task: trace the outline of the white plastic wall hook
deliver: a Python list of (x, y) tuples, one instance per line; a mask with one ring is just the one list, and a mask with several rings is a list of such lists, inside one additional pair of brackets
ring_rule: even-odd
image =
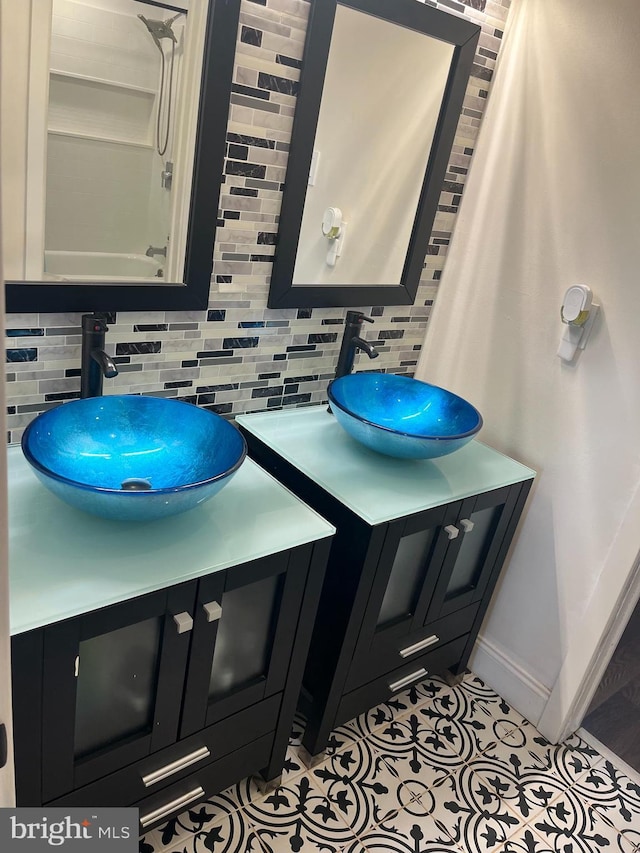
[(337, 260), (340, 256), (344, 248), (348, 223), (343, 221), (341, 225), (339, 234), (332, 242), (327, 254), (326, 263), (330, 266), (335, 266)]
[(327, 239), (331, 241), (329, 249), (327, 253), (326, 262), (328, 266), (335, 266), (337, 259), (341, 254), (343, 249), (347, 223), (343, 220), (341, 208), (333, 207), (328, 207), (324, 213), (322, 223), (322, 233)]
[(325, 210), (322, 221), (322, 232), (324, 236), (331, 240), (335, 240), (340, 235), (340, 231), (342, 224), (342, 211), (337, 207), (330, 207)]
[(561, 308), (561, 318), (563, 323), (578, 326), (582, 326), (587, 320), (592, 303), (592, 293), (590, 288), (585, 285), (573, 285), (567, 289), (563, 301)]
[(584, 350), (600, 306), (592, 301), (594, 297), (589, 287), (585, 285), (573, 285), (566, 291), (560, 311), (562, 321), (566, 327), (558, 349), (557, 354), (562, 360), (569, 362), (573, 361), (578, 350)]

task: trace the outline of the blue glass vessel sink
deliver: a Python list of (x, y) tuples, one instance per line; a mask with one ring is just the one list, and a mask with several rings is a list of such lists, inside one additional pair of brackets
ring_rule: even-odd
[(371, 449), (383, 454), (399, 458), (422, 459), (439, 457), (460, 449), (478, 433), (482, 426), (482, 416), (473, 406), (462, 398), (442, 388), (402, 375), (375, 373), (357, 373), (344, 376), (330, 383), (328, 393), (331, 409), (339, 424), (354, 438)]
[(43, 485), (65, 502), (79, 509), (109, 519), (132, 521), (148, 521), (184, 512), (213, 497), (228, 483), (246, 457), (246, 442), (237, 428), (217, 414), (180, 401), (144, 396), (117, 395), (76, 400), (42, 413), (25, 430), (22, 441), (24, 455)]

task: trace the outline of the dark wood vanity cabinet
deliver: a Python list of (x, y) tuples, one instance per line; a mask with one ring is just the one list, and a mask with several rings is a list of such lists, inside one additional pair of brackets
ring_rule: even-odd
[[(303, 707), (308, 719), (303, 744), (311, 756), (323, 752), (332, 729), (410, 686), (431, 673), (462, 674), (467, 664), (532, 482), (527, 479), (380, 523), (368, 523), (360, 515), (245, 428), (251, 456), (336, 527), (303, 682)], [(250, 428), (250, 417), (242, 425)], [(494, 453), (488, 447), (482, 453)]]
[(330, 542), (323, 539), (13, 637), (13, 680), (17, 790), (18, 805), (138, 805), (143, 830), (248, 775), (260, 772), (266, 781), (277, 779), (283, 764)]
[[(361, 582), (367, 593), (362, 617), (333, 723), (338, 725), (432, 673), (461, 673), (465, 669), (520, 513), (529, 484), (516, 484), (387, 523), (378, 560), (370, 572), (364, 570)], [(318, 751), (318, 744), (310, 740), (307, 747), (312, 754)], [(324, 737), (321, 722), (316, 737)]]
[[(372, 527), (342, 508), (324, 506), (322, 511), (339, 528), (331, 554), (304, 679), (304, 692), (308, 722), (303, 744), (311, 756), (323, 751), (332, 729), (433, 673), (460, 673), (465, 670), (529, 488), (528, 482), (485, 493)], [(327, 636), (339, 631), (342, 635), (330, 661), (324, 650)], [(351, 611), (346, 607), (336, 623), (336, 600), (347, 588)], [(346, 561), (340, 550), (349, 540), (354, 547)], [(346, 589), (344, 582), (347, 574), (352, 575)]]

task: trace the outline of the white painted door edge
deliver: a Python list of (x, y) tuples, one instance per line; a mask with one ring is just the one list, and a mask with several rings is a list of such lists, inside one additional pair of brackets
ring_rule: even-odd
[(559, 674), (537, 726), (540, 732), (552, 742), (561, 742), (580, 726), (594, 694), (640, 595), (640, 483), (638, 483), (608, 554), (584, 617), (572, 638)]
[[(0, 457), (0, 721), (6, 728), (8, 751), (8, 760), (6, 765), (0, 769), (0, 808), (15, 806), (15, 789), (13, 759), (12, 732), (10, 641), (9, 601), (8, 542), (8, 509), (6, 452), (1, 452)], [(6, 405), (5, 380), (4, 375), (0, 381), (0, 434), (6, 447)], [(1, 238), (0, 241), (0, 340), (5, 340), (5, 317), (4, 284), (2, 269)]]

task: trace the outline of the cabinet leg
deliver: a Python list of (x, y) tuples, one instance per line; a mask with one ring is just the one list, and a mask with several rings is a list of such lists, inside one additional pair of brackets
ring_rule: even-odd
[(442, 673), (442, 677), (448, 685), (454, 687), (460, 684), (464, 677), (465, 671), (464, 669), (458, 673), (454, 673), (450, 670), (446, 670)]
[(326, 757), (326, 752), (323, 750), (312, 755), (308, 751), (302, 744), (298, 748), (298, 757), (307, 769), (311, 769), (323, 762)]
[(258, 788), (262, 794), (267, 794), (272, 792), (282, 784), (282, 776), (281, 774), (269, 780), (266, 780), (259, 774), (253, 777)]
[(331, 735), (333, 718), (328, 709), (325, 702), (325, 706), (320, 714), (315, 708), (308, 714), (307, 723), (302, 738), (302, 744), (300, 748), (300, 752), (309, 756), (310, 761), (317, 755), (323, 755), (326, 749)]

